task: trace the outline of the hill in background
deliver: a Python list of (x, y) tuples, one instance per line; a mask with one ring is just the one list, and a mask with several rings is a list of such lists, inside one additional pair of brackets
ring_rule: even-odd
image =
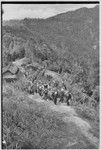
[(48, 69), (61, 73), (62, 72), (68, 72), (73, 74), (77, 74), (78, 71), (81, 67), (83, 70), (83, 74), (87, 74), (86, 79), (88, 83), (88, 80), (90, 80), (90, 84), (93, 83), (93, 87), (94, 86), (98, 85), (99, 79), (99, 6), (95, 6), (94, 8), (81, 8), (74, 11), (71, 11), (64, 13), (45, 19), (37, 19), (27, 18), (20, 20), (13, 20), (5, 21), (4, 20), (2, 29), (3, 29), (2, 35), (3, 39), (3, 63), (4, 67), (9, 61), (13, 61), (24, 57), (28, 57), (33, 63), (33, 61), (37, 61), (38, 63), (42, 63), (46, 60), (48, 67)]

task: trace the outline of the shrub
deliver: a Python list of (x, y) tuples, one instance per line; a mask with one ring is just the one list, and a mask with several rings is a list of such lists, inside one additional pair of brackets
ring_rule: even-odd
[(79, 105), (75, 107), (76, 110), (79, 115), (83, 118), (88, 120), (92, 120), (93, 121), (97, 119), (98, 115), (94, 108), (92, 108), (86, 105)]
[[(77, 90), (75, 88), (74, 89), (73, 88), (71, 89), (71, 94), (72, 94), (72, 102), (71, 103), (73, 105), (83, 104), (84, 103), (84, 98), (82, 94), (81, 91)], [(77, 87), (76, 87), (77, 88)]]
[(99, 86), (96, 86), (96, 87), (93, 92), (92, 98), (94, 98), (94, 99), (98, 105), (99, 103)]
[(12, 86), (11, 88), (8, 84), (8, 86), (3, 85), (3, 95), (9, 98), (10, 97), (12, 96), (13, 92)]
[(29, 88), (30, 90), (31, 84), (26, 78), (22, 78), (24, 79), (19, 80), (13, 84), (12, 82), (12, 86), (13, 85), (15, 89), (23, 91), (28, 92)]
[(88, 131), (94, 134), (93, 135), (97, 137), (98, 139), (99, 137), (99, 132), (100, 134), (99, 129), (99, 124), (100, 118), (99, 117), (99, 113), (98, 109), (96, 110), (93, 106), (93, 108), (87, 105), (79, 105), (74, 107), (78, 115), (85, 120), (90, 123), (90, 124), (92, 128)]

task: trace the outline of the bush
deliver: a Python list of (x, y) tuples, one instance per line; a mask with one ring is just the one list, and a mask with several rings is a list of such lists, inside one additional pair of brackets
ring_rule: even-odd
[(78, 115), (85, 120), (90, 123), (90, 124), (92, 128), (88, 131), (94, 134), (93, 135), (97, 137), (98, 139), (99, 137), (99, 132), (100, 134), (99, 128), (99, 124), (100, 118), (99, 117), (99, 113), (98, 108), (96, 111), (94, 107), (93, 108), (89, 106), (85, 105), (78, 105), (80, 106), (76, 106), (74, 107)]
[(76, 110), (79, 115), (83, 118), (88, 120), (92, 120), (93, 121), (97, 119), (98, 115), (94, 108), (88, 107), (90, 106), (83, 105), (79, 105), (75, 107)]
[(99, 90), (99, 86), (96, 86), (96, 87), (93, 92), (92, 99), (93, 97), (95, 101), (98, 105), (99, 103), (99, 95), (100, 97)]
[(26, 78), (22, 78), (24, 79), (19, 80), (13, 84), (12, 82), (12, 86), (13, 85), (15, 89), (23, 91), (28, 92), (29, 88), (30, 90), (31, 84)]
[(8, 84), (8, 86), (3, 85), (3, 96), (9, 97), (8, 98), (12, 96), (13, 92), (12, 86), (11, 88)]
[(78, 90), (74, 89), (77, 88), (76, 86), (73, 90), (73, 88), (71, 88), (72, 100), (71, 105), (75, 105), (73, 106), (80, 104), (84, 104), (85, 102), (85, 97), (84, 97), (82, 92)]

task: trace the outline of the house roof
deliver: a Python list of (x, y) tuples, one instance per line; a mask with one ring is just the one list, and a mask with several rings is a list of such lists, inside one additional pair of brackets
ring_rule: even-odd
[(4, 76), (3, 79), (16, 79), (18, 77), (15, 75), (6, 75), (8, 76)]
[(2, 69), (3, 74), (4, 73), (7, 72), (9, 70), (10, 66), (10, 65), (7, 66)]
[(8, 65), (8, 66), (3, 68), (3, 74), (7, 72), (11, 72), (11, 74), (16, 74), (18, 72), (19, 68), (15, 65)]
[(8, 70), (3, 73), (3, 77), (9, 75), (15, 75), (9, 70)]
[(11, 66), (9, 70), (11, 71), (9, 72), (13, 72), (11, 73), (16, 74), (18, 71), (19, 70), (17, 66)]

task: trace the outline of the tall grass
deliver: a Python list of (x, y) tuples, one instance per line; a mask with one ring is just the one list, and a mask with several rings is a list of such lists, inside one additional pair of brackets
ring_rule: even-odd
[[(6, 90), (3, 93), (3, 138), (6, 142), (6, 146), (3, 148), (12, 149), (53, 149), (68, 148), (68, 144), (67, 143), (72, 139), (74, 139), (78, 137), (78, 139), (85, 141), (85, 140), (86, 139), (81, 136), (79, 131), (75, 126), (70, 123), (66, 124), (62, 121), (61, 115), (55, 112), (54, 113), (50, 111), (50, 109), (43, 104), (38, 103), (33, 100), (33, 101), (27, 97), (27, 95), (22, 91), (25, 91), (19, 88), (27, 87), (25, 82), (24, 81), (20, 82), (20, 81), (14, 85), (13, 83), (9, 85), (7, 85), (7, 88), (5, 83)], [(81, 118), (85, 119), (90, 122), (92, 127), (93, 131), (91, 130), (95, 136), (99, 137), (99, 115), (97, 111), (89, 105), (84, 104), (86, 103), (80, 104), (78, 98), (82, 99), (82, 95), (80, 98), (80, 94), (76, 93), (74, 93), (74, 98), (77, 102), (73, 106), (75, 109), (77, 113)], [(81, 147), (87, 147), (83, 145), (82, 146), (82, 141), (80, 145), (75, 145), (80, 148)], [(74, 100), (73, 103), (75, 102)], [(89, 142), (88, 145), (89, 147)]]
[(86, 105), (82, 104), (84, 105), (78, 105), (74, 106), (74, 108), (76, 111), (79, 117), (80, 117), (90, 123), (91, 127), (92, 127), (90, 131), (92, 134), (93, 132), (93, 135), (97, 137), (99, 139), (100, 128), (99, 130), (100, 124), (99, 111), (98, 111), (93, 107), (88, 106), (90, 105)]
[(31, 102), (33, 101), (25, 97), (23, 97), (23, 102), (20, 94), (20, 96), (16, 96), (14, 95), (9, 98), (8, 97), (4, 97), (3, 102), (3, 138), (5, 139), (6, 143), (6, 148), (9, 149), (14, 149), (25, 148), (29, 149), (44, 148), (58, 148), (64, 146), (62, 145), (66, 145), (67, 139), (67, 133), (65, 133), (66, 127), (65, 123), (63, 123), (59, 117), (55, 114), (49, 113), (49, 112), (44, 106), (40, 106), (35, 102)]

